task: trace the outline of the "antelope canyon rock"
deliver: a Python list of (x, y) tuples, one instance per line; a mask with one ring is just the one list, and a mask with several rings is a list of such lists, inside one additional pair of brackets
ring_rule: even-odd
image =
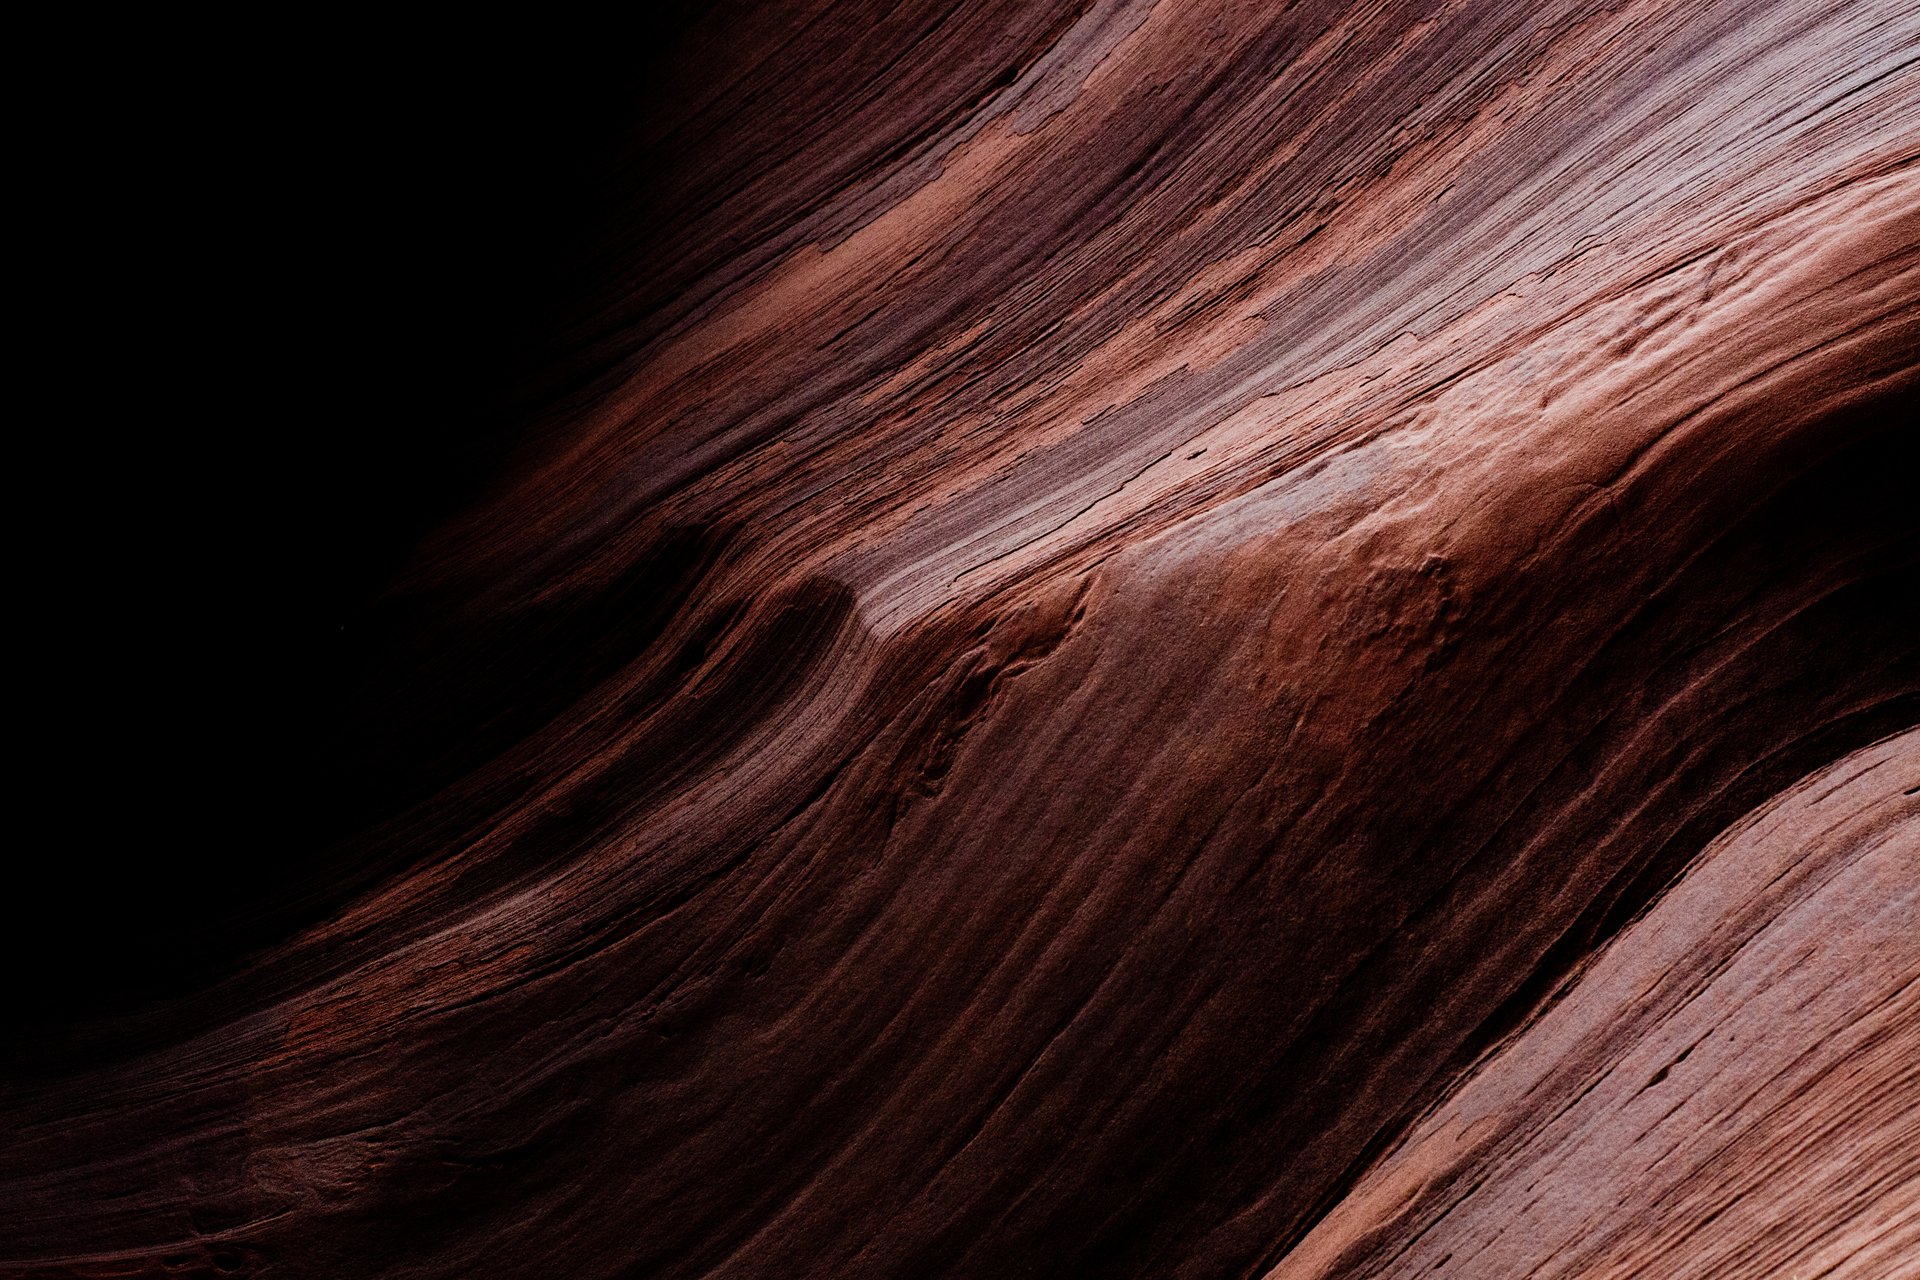
[(273, 284), (230, 316), (215, 376), (238, 394), (213, 465), (122, 546), (176, 583), (120, 615), (97, 670), (135, 671), (150, 712), (88, 722), (87, 787), (41, 855), (57, 883), (22, 900), (0, 1108), (0, 1274), (28, 1277), (1920, 1277), (1920, 11), (1902, 0), (1322, 2), (726, 0), (467, 62), (442, 47), (350, 54), (264, 98), (271, 148), (221, 124), (205, 163), (268, 192), (196, 243), (227, 285), (258, 267)]

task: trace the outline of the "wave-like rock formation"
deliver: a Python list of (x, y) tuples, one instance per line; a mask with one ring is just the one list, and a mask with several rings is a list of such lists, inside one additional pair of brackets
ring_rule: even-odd
[(115, 1001), (63, 988), (15, 1017), (0, 1108), (0, 1272), (10, 1275), (514, 1276), (1889, 1277), (1920, 1275), (1920, 731), (1920, 12), (1901, 0), (1318, 2), (735, 3), (654, 28), (666, 50), (598, 102), (615, 122), (516, 426), (378, 592), (326, 622), (330, 648), (275, 687), (322, 686), (301, 796), (248, 830), (252, 862), (289, 865), (186, 929), (205, 954)]

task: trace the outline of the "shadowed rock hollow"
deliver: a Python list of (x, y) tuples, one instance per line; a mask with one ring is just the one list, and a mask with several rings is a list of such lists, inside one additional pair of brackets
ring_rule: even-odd
[[(186, 870), (143, 951), (102, 940), (98, 971), (15, 1016), (0, 1110), (0, 1273), (41, 1276), (1908, 1276), (1920, 1257), (1920, 443), (1920, 18), (1903, 3), (1591, 4), (741, 4), (655, 25), (648, 56), (540, 126), (606, 135), (579, 159), (593, 185), (519, 351), (510, 422), (452, 417), (421, 449), (473, 473), (382, 535), (410, 549), (380, 589), (326, 604), (323, 645), (280, 668), (262, 696), (302, 706), (287, 798), (247, 828), (249, 880), (209, 909)], [(175, 931), (193, 963), (129, 978)]]

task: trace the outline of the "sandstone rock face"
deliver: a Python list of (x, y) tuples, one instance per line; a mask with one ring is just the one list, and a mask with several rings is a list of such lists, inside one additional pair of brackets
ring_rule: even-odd
[(328, 837), (338, 890), (204, 980), (125, 1010), (41, 1019), (14, 1045), (0, 1102), (0, 1274), (43, 1276), (1903, 1276), (1920, 1275), (1920, 359), (1920, 14), (1906, 3), (1034, 3), (741, 4), (693, 19), (649, 85), (541, 402), (490, 479), (349, 622), (351, 680), (321, 754)]

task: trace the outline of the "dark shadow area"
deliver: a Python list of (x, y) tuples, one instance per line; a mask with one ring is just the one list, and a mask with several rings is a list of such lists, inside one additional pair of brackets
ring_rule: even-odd
[[(646, 184), (617, 160), (692, 9), (664, 4), (616, 25), (329, 29), (236, 42), (234, 34), (172, 30), (131, 37), (120, 59), (76, 66), (62, 133), (49, 137), (40, 192), (49, 248), (38, 376), (60, 413), (30, 445), (24, 476), (47, 504), (15, 601), (37, 686), (21, 734), (30, 743), (29, 816), (12, 858), (2, 1035), (132, 1007), (200, 984), (294, 923), (273, 909), (290, 886), (353, 878), (325, 862), (330, 842), (459, 761), (421, 759), (408, 780), (366, 781), (366, 726), (348, 691), (364, 678), (365, 645), (343, 639), (357, 619), (394, 630), (377, 597), (416, 540), (484, 484), (541, 398), (540, 371), (583, 304), (580, 276), (613, 210)], [(402, 732), (388, 754), (420, 751)]]

